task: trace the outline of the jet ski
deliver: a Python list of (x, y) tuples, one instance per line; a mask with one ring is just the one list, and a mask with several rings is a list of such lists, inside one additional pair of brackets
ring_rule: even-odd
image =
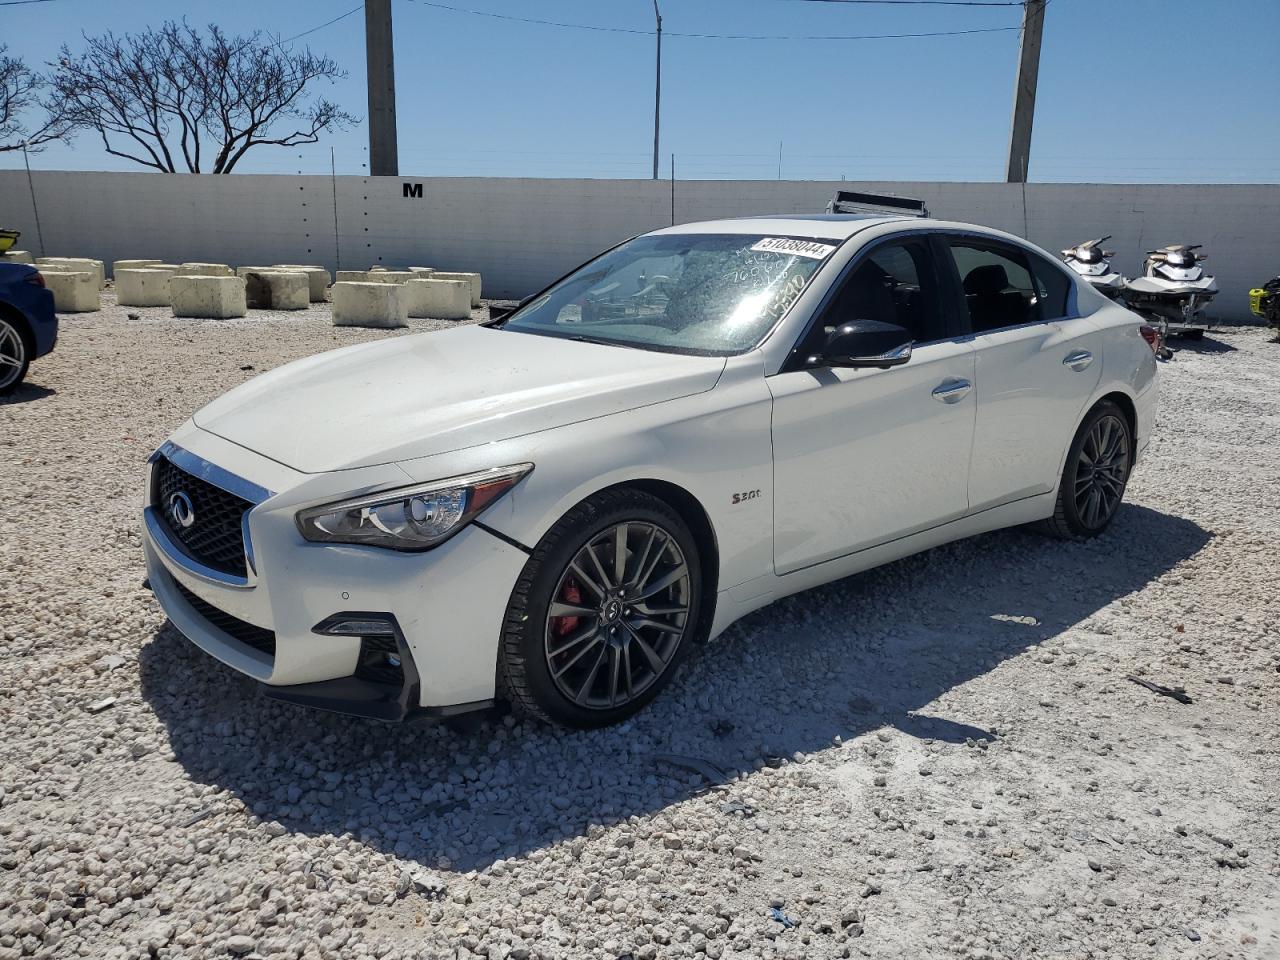
[(1277, 333), (1277, 340), (1280, 341), (1280, 275), (1269, 281), (1261, 287), (1250, 290), (1250, 308), (1252, 313), (1267, 322)]
[(1093, 239), (1062, 251), (1062, 257), (1071, 270), (1086, 280), (1094, 289), (1113, 300), (1119, 300), (1127, 279), (1111, 267), (1110, 260), (1115, 254), (1111, 251), (1104, 250), (1100, 247), (1111, 235)]
[(1123, 299), (1130, 308), (1145, 315), (1158, 324), (1165, 335), (1179, 335), (1188, 339), (1201, 339), (1209, 324), (1202, 310), (1219, 291), (1215, 278), (1205, 273), (1199, 264), (1207, 257), (1196, 252), (1202, 245), (1175, 245), (1148, 252), (1144, 267), (1144, 275), (1128, 280), (1123, 291)]

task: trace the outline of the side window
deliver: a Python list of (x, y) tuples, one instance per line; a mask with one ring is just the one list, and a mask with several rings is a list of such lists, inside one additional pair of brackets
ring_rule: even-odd
[(1051, 320), (1067, 316), (1069, 309), (1069, 297), (1072, 285), (1071, 279), (1062, 271), (1040, 257), (1030, 256), (1031, 269), (1044, 319)]
[(949, 244), (962, 284), (973, 333), (1034, 322), (1042, 319), (1038, 295), (1024, 254), (1011, 248), (972, 244), (962, 240), (951, 240)]
[(920, 342), (944, 338), (946, 334), (933, 265), (928, 246), (923, 241), (892, 241), (876, 248), (841, 282), (841, 286), (802, 347), (808, 353), (816, 352), (830, 332), (840, 325), (862, 319), (892, 323), (906, 328), (914, 340)]

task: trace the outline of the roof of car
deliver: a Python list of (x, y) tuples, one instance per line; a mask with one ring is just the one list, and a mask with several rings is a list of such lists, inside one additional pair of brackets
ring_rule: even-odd
[(985, 235), (1023, 246), (1031, 246), (1027, 240), (995, 228), (969, 223), (926, 217), (872, 214), (800, 214), (793, 215), (756, 216), (679, 224), (653, 231), (653, 235), (702, 234), (746, 234), (808, 238), (841, 242), (866, 229), (884, 224), (909, 224), (911, 228)]
[(775, 234), (785, 236), (800, 236), (821, 239), (844, 240), (864, 228), (882, 223), (920, 219), (893, 215), (857, 214), (829, 214), (799, 215), (758, 216), (687, 223), (653, 231), (657, 234), (704, 233), (735, 234)]

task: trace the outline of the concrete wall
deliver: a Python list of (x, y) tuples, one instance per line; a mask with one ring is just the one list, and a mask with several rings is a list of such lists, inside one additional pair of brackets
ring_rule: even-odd
[[(489, 297), (519, 297), (532, 292), (594, 254), (626, 237), (672, 223), (672, 187), (665, 181), (465, 178), (430, 179), (260, 175), (206, 176), (145, 173), (36, 172), (34, 180), (46, 254), (114, 259), (153, 257), (170, 262), (317, 263), (332, 269), (426, 265), (443, 270), (479, 270)], [(1144, 250), (1176, 242), (1203, 243), (1222, 290), (1216, 312), (1226, 319), (1247, 320), (1247, 290), (1280, 272), (1280, 185), (1110, 185), (966, 183), (840, 183), (809, 181), (693, 181), (674, 184), (676, 222), (765, 213), (820, 212), (838, 186), (876, 190), (924, 198), (936, 216), (986, 224), (1025, 236), (1052, 251), (1110, 232), (1117, 266), (1130, 275), (1139, 271)], [(0, 171), (0, 221), (23, 231), (19, 247), (40, 252), (25, 171)]]

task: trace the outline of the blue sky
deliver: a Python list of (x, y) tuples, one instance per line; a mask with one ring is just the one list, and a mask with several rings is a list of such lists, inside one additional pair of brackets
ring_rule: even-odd
[[(1017, 30), (950, 37), (868, 41), (756, 41), (681, 38), (671, 33), (830, 34), (904, 33), (1017, 26), (1018, 7), (882, 6), (796, 0), (660, 0), (664, 15), (662, 176), (674, 151), (680, 178), (775, 178), (781, 142), (783, 178), (818, 179), (1002, 180), (1018, 42)], [(1052, 0), (1048, 6), (1030, 177), (1036, 181), (1173, 182), (1280, 182), (1280, 0)], [(652, 170), (653, 36), (556, 28), (455, 12), (412, 0), (394, 0), (401, 173), (406, 175), (648, 177)], [(95, 33), (184, 16), (193, 23), (215, 21), (234, 33), (259, 29), (287, 38), (353, 9), (358, 0), (221, 0), (217, 4), (162, 0), (55, 0), (0, 8), (0, 34), (10, 51), (34, 64), (53, 59), (63, 41), (77, 50), (82, 32)], [(449, 6), (544, 19), (651, 31), (652, 0), (439, 0)], [(237, 169), (262, 173), (328, 172), (332, 145), (339, 173), (363, 173), (368, 135), (362, 125), (305, 148), (258, 148)], [(364, 117), (363, 15), (359, 12), (294, 42), (330, 54), (351, 73), (330, 94), (353, 113)], [(104, 154), (94, 136), (83, 136), (71, 147), (55, 145), (33, 159), (42, 169), (142, 169)], [(21, 154), (0, 154), (0, 167), (20, 166)]]

